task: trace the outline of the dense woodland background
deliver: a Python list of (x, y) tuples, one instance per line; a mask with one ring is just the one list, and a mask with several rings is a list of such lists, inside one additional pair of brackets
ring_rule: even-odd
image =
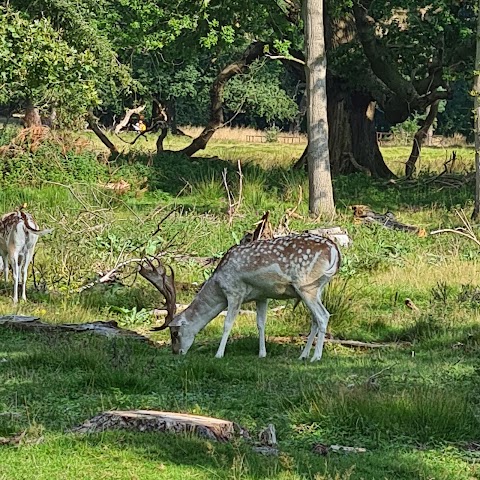
[[(303, 64), (303, 26), (300, 3), (290, 0), (235, 1), (225, 5), (219, 1), (171, 4), (157, 1), (127, 2), (122, 1), (76, 2), (62, 1), (10, 1), (2, 7), (0, 62), (2, 77), (0, 100), (5, 115), (26, 111), (26, 125), (38, 124), (43, 114), (45, 122), (62, 127), (83, 128), (89, 111), (106, 127), (114, 127), (129, 109), (144, 105), (147, 125), (155, 131), (167, 125), (175, 134), (179, 125), (206, 126), (202, 137), (183, 150), (189, 155), (203, 148), (211, 135), (206, 131), (225, 125), (294, 132), (305, 131), (305, 76)], [(473, 1), (416, 2), (354, 1), (326, 2), (325, 26), (328, 61), (328, 92), (331, 166), (334, 174), (351, 172), (365, 169), (375, 176), (392, 176), (378, 148), (375, 131), (406, 130), (411, 132), (434, 123), (436, 134), (450, 136), (458, 133), (470, 141), (473, 137), (472, 90), (476, 19)], [(415, 158), (410, 158), (408, 175), (413, 173)]]

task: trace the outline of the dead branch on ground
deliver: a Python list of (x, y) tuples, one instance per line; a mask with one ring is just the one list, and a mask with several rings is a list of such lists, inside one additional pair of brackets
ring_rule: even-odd
[(474, 231), (471, 224), (463, 210), (456, 210), (456, 213), (462, 222), (465, 227), (458, 227), (454, 229), (446, 228), (448, 229), (441, 229), (430, 232), (430, 236), (431, 235), (446, 233), (451, 233), (459, 235), (469, 239), (475, 243), (480, 247), (480, 241)]
[(222, 176), (223, 182), (226, 190), (228, 201), (229, 206), (227, 211), (229, 219), (228, 225), (231, 227), (233, 222), (233, 219), (237, 210), (241, 205), (242, 201), (243, 181), (243, 175), (241, 167), (241, 163), (238, 159), (237, 166), (239, 178), (239, 184), (238, 199), (236, 200), (228, 185), (227, 176), (227, 168), (223, 169)]

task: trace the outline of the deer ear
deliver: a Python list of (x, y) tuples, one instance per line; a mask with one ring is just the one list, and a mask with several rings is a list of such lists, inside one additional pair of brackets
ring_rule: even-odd
[(178, 327), (183, 326), (187, 324), (187, 323), (186, 319), (182, 316), (180, 316), (175, 319), (171, 321), (168, 325), (168, 327), (173, 327), (171, 326)]

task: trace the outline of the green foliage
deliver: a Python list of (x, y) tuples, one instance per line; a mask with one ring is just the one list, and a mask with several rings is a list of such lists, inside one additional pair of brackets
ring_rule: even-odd
[(95, 87), (96, 59), (89, 49), (80, 52), (66, 42), (59, 31), (55, 30), (50, 21), (46, 18), (31, 21), (19, 12), (14, 11), (10, 8), (0, 7), (0, 13), (4, 19), (0, 24), (0, 81), (4, 87), (0, 89), (0, 103), (15, 102), (23, 100), (32, 102), (34, 106), (46, 104), (51, 107), (55, 106), (71, 115), (83, 113), (87, 108), (97, 104), (99, 100)]
[(131, 309), (122, 307), (112, 306), (109, 311), (120, 314), (120, 324), (126, 328), (130, 328), (134, 327), (143, 326), (147, 323), (151, 323), (151, 320), (153, 316), (150, 312), (143, 308), (139, 310), (135, 306)]
[(413, 117), (408, 119), (403, 122), (392, 127), (391, 130), (395, 135), (395, 140), (403, 145), (411, 143), (415, 134), (419, 128), (419, 120), (420, 118), (417, 114)]
[(250, 68), (249, 74), (235, 77), (227, 84), (225, 95), (225, 106), (231, 115), (242, 115), (246, 124), (252, 126), (292, 120), (298, 112), (298, 107), (295, 101), (284, 89), (281, 84), (282, 71), (279, 67), (265, 66), (262, 62), (258, 62)]
[(30, 186), (39, 186), (48, 181), (58, 182), (68, 184), (76, 182), (83, 182), (94, 183), (100, 178), (106, 178), (107, 171), (105, 166), (98, 161), (95, 154), (91, 152), (76, 153), (68, 152), (61, 154), (58, 150), (58, 145), (43, 144), (35, 156), (27, 153), (13, 157), (4, 157), (0, 163), (0, 185), (7, 186), (17, 185)]
[(471, 87), (471, 83), (469, 78), (467, 81), (462, 80), (455, 82), (452, 99), (448, 101), (443, 112), (438, 115), (438, 124), (437, 133), (450, 136), (459, 133), (463, 135), (470, 141), (473, 135), (473, 99), (469, 92)]
[(273, 126), (265, 130), (265, 138), (268, 143), (274, 143), (278, 142), (278, 136), (281, 131), (278, 127)]

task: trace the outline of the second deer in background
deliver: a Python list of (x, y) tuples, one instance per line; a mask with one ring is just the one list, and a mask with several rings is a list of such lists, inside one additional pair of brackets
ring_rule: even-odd
[(32, 215), (19, 209), (19, 211), (11, 212), (2, 216), (0, 220), (0, 256), (2, 257), (5, 282), (8, 282), (8, 271), (11, 266), (14, 285), (13, 294), (13, 299), (14, 303), (18, 303), (18, 286), (20, 282), (22, 286), (22, 299), (26, 301), (26, 282), (28, 274), (28, 268), (32, 260), (36, 243), (40, 237), (51, 232), (53, 230), (40, 230)]

